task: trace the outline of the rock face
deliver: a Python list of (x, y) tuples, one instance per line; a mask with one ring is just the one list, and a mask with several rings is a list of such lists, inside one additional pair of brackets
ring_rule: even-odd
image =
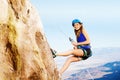
[(41, 22), (39, 18), (39, 15), (35, 9), (30, 3), (28, 0), (0, 0), (0, 80), (59, 80), (58, 72), (50, 51), (50, 48), (48, 44), (43, 31)]

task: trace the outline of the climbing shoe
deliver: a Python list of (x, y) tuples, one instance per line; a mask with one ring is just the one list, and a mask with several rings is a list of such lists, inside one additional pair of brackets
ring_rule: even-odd
[(54, 59), (56, 56), (57, 51), (52, 49), (50, 49), (52, 53)]

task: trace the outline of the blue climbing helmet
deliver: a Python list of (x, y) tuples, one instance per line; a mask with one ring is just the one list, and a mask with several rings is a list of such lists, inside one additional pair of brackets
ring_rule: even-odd
[(75, 23), (81, 23), (82, 25), (82, 23), (79, 19), (75, 19), (72, 21), (72, 25), (73, 27)]

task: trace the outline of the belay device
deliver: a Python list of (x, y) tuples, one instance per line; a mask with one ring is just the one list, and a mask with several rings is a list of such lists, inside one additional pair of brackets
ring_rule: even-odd
[(69, 40), (71, 43), (75, 41), (70, 37), (69, 36)]

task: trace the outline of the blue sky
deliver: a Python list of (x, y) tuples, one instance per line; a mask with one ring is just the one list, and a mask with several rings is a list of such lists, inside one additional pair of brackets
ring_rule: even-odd
[(72, 37), (75, 41), (75, 36), (73, 31), (73, 27), (71, 25), (71, 21), (75, 18), (76, 18), (80, 19), (83, 23), (83, 24), (89, 35), (91, 40), (91, 44), (93, 48), (113, 47), (120, 47), (120, 36), (119, 38), (120, 30), (120, 0), (81, 0), (55, 0), (57, 1), (49, 0), (30, 0), (35, 7), (36, 7), (40, 14), (41, 21), (42, 21), (45, 33), (49, 43), (51, 47), (58, 50), (59, 51), (64, 51), (68, 49), (72, 48), (72, 46), (69, 41), (67, 37), (61, 32), (63, 32), (68, 36)]

